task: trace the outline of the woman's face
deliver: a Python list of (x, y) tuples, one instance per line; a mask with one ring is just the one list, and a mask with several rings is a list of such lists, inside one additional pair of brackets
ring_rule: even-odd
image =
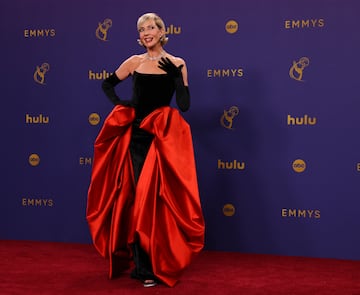
[(140, 25), (138, 29), (139, 33), (139, 38), (143, 45), (147, 48), (151, 48), (155, 46), (160, 43), (160, 39), (163, 34), (163, 30), (159, 29), (154, 20), (147, 20)]

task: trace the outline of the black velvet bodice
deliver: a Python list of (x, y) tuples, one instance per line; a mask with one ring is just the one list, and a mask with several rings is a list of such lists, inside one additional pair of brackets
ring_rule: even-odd
[(136, 116), (139, 120), (143, 118), (154, 110), (160, 107), (170, 105), (175, 89), (175, 84), (172, 78), (171, 78), (166, 74), (149, 74), (139, 73), (135, 71), (133, 74), (133, 92), (132, 103), (135, 107), (136, 111)]

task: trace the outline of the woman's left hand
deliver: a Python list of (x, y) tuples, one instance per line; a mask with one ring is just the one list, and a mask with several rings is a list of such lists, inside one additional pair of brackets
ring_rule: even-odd
[(176, 66), (168, 57), (162, 57), (160, 61), (159, 59), (158, 65), (159, 63), (158, 67), (163, 70), (170, 76), (174, 78), (178, 78), (182, 76), (181, 70), (184, 65), (181, 65), (177, 67)]

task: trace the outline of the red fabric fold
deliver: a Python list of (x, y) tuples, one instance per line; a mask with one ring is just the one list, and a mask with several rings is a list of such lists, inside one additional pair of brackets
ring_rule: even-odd
[(155, 136), (149, 150), (136, 187), (134, 185), (131, 160), (128, 148), (131, 134), (131, 124), (134, 118), (134, 109), (117, 105), (109, 115), (95, 142), (93, 168), (91, 182), (88, 195), (87, 218), (94, 244), (99, 253), (105, 257), (110, 258), (110, 277), (114, 277), (121, 271), (128, 268), (131, 262), (130, 244), (138, 240), (145, 251), (149, 256), (152, 263), (154, 274), (162, 281), (169, 286), (174, 286), (180, 277), (182, 272), (190, 263), (195, 254), (200, 252), (204, 244), (204, 222), (198, 190), (195, 162), (190, 127), (175, 108), (163, 107), (154, 111), (143, 120), (140, 127)]

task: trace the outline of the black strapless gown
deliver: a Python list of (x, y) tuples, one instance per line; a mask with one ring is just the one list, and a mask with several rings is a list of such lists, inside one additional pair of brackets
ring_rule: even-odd
[(139, 128), (141, 121), (150, 113), (157, 108), (170, 105), (175, 89), (175, 85), (172, 79), (166, 74), (149, 74), (139, 73), (135, 71), (133, 74), (133, 95), (131, 103), (135, 108), (136, 112), (136, 118), (133, 124), (133, 131), (130, 146), (130, 150), (134, 172), (135, 183), (137, 183), (142, 168), (149, 148), (152, 142), (153, 136), (147, 132)]

